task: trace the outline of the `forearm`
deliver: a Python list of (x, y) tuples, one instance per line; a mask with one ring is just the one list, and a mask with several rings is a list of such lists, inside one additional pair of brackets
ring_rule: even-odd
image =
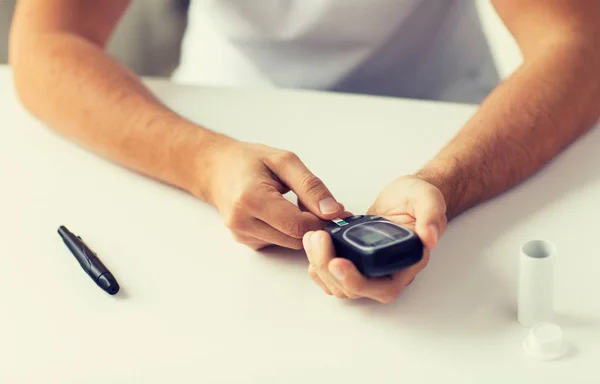
[(592, 126), (600, 115), (600, 76), (598, 72), (599, 56), (587, 44), (571, 44), (557, 46), (525, 62), (512, 76), (494, 90), (482, 104), (477, 112), (447, 146), (417, 174), (440, 188), (447, 201), (449, 220), (468, 209), (511, 188), (533, 174), (544, 166), (555, 156)]
[(179, 116), (162, 104), (140, 81), (137, 77), (106, 54), (96, 45), (76, 35), (62, 32), (47, 34), (32, 34), (15, 37), (11, 43), (11, 60), (16, 88), (21, 100), (28, 110), (47, 125), (66, 137), (102, 156), (131, 169), (183, 189), (196, 192), (202, 189), (196, 184), (204, 182), (196, 172), (199, 151), (205, 151), (207, 157), (211, 147), (221, 136), (200, 127)]

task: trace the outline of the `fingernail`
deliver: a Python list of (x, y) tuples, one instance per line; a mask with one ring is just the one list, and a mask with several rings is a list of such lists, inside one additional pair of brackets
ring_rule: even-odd
[(344, 277), (345, 273), (343, 269), (338, 265), (334, 265), (330, 267), (330, 271), (337, 279), (342, 280)]
[(436, 225), (432, 224), (431, 223), (428, 227), (432, 234), (434, 241), (436, 244), (439, 238), (439, 231)]
[(319, 202), (319, 208), (322, 214), (330, 214), (338, 212), (340, 207), (339, 206), (337, 202), (332, 198), (331, 197), (327, 197)]

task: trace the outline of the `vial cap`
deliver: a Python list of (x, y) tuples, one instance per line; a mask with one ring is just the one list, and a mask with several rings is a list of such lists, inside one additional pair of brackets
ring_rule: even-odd
[(528, 335), (524, 342), (524, 350), (530, 355), (543, 360), (547, 360), (559, 358), (565, 354), (567, 349), (567, 345), (564, 338), (562, 329), (556, 324), (545, 322), (541, 322), (530, 328)]

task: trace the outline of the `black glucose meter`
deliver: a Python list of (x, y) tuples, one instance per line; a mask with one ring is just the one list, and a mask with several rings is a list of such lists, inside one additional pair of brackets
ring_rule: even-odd
[(381, 217), (370, 215), (359, 215), (341, 219), (336, 219), (326, 225), (323, 229), (331, 236), (337, 257), (345, 258), (351, 261), (363, 275), (370, 277), (376, 277), (388, 275), (418, 263), (423, 255), (423, 243), (415, 232)]

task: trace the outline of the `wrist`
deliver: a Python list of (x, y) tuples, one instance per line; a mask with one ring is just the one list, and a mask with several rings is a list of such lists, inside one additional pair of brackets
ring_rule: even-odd
[(210, 204), (214, 204), (212, 189), (212, 185), (219, 171), (220, 167), (221, 159), (231, 145), (238, 143), (238, 141), (225, 135), (202, 129), (196, 129), (202, 131), (196, 139), (191, 148), (191, 152), (188, 159), (186, 160), (188, 169), (191, 171), (188, 177), (187, 183), (189, 192), (198, 198)]
[(192, 123), (184, 121), (174, 133), (168, 145), (170, 169), (171, 176), (179, 187), (200, 199), (206, 201), (210, 201), (210, 182), (215, 166), (215, 159), (217, 155), (227, 143), (236, 141), (226, 136), (204, 128)]
[(448, 221), (459, 215), (464, 209), (462, 201), (466, 193), (466, 186), (463, 181), (465, 178), (460, 175), (458, 168), (446, 163), (431, 162), (413, 175), (431, 184), (440, 190), (444, 198), (446, 206), (446, 214)]

